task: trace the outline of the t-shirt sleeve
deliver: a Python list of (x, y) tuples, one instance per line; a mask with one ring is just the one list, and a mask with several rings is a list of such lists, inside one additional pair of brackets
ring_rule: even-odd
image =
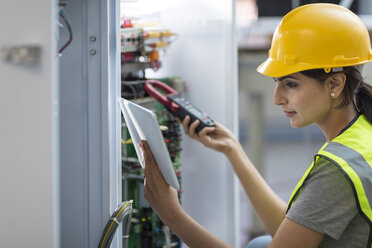
[(320, 157), (314, 165), (314, 167), (308, 179), (303, 186), (303, 190), (297, 198), (288, 212), (286, 217), (306, 227), (329, 236), (334, 239), (338, 240), (346, 228), (353, 218), (358, 213), (354, 196), (351, 185), (346, 177), (337, 166), (324, 158)]

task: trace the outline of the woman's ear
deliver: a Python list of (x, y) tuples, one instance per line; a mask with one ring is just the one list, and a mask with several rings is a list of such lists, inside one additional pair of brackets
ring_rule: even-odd
[(343, 73), (338, 73), (336, 74), (331, 76), (327, 79), (329, 80), (330, 94), (332, 98), (336, 98), (341, 95), (342, 92), (346, 82), (346, 75)]

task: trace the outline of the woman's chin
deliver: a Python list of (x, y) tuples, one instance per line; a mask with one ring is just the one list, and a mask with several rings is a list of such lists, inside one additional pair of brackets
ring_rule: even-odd
[(312, 123), (308, 123), (300, 122), (297, 120), (297, 121), (293, 119), (290, 120), (290, 125), (295, 128), (302, 128), (307, 126), (311, 124)]

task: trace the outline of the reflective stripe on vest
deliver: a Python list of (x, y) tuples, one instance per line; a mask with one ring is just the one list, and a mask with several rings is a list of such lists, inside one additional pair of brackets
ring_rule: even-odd
[(323, 157), (337, 166), (346, 177), (351, 184), (356, 201), (357, 208), (362, 217), (366, 220), (370, 227), (370, 233), (367, 247), (372, 247), (372, 170), (372, 124), (368, 122), (368, 121), (364, 115), (360, 115), (356, 121), (348, 128), (331, 142), (324, 145), (315, 156), (313, 162), (303, 176), (293, 192), (289, 201), (287, 213), (302, 190), (302, 186), (310, 174), (314, 164), (317, 161), (318, 157)]

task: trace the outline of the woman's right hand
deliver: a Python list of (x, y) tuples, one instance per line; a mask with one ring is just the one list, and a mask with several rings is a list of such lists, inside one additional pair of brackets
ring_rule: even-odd
[(189, 125), (190, 121), (190, 117), (186, 116), (182, 122), (183, 127), (186, 134), (191, 138), (199, 141), (206, 146), (215, 150), (222, 152), (226, 154), (232, 149), (234, 145), (238, 143), (235, 138), (232, 132), (218, 122), (215, 122), (215, 127), (205, 127), (197, 134), (196, 129), (200, 122), (197, 120)]

